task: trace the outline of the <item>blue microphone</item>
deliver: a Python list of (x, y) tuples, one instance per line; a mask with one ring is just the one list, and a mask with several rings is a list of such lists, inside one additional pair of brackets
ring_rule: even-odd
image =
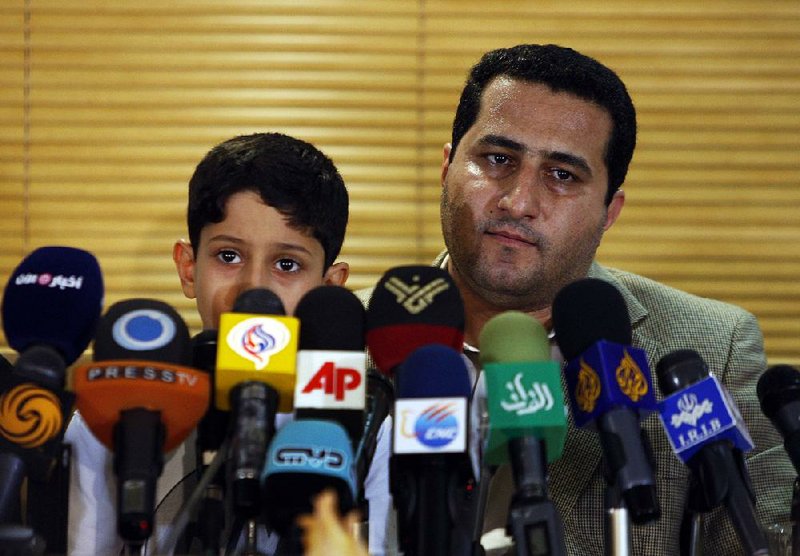
[(310, 419), (305, 419), (288, 423), (276, 433), (270, 445), (260, 481), (261, 487), (262, 511), (268, 524), (283, 537), (296, 536), (297, 528), (295, 520), (299, 515), (313, 513), (313, 498), (327, 488), (336, 491), (341, 514), (347, 513), (354, 507), (357, 491), (352, 443), (343, 426), (335, 422)]
[(706, 513), (724, 504), (736, 532), (747, 554), (767, 554), (767, 543), (755, 513), (755, 496), (742, 454), (752, 449), (754, 445), (737, 408), (729, 394), (715, 376), (710, 375), (705, 362), (699, 354), (692, 350), (678, 350), (667, 355), (658, 362), (656, 369), (660, 389), (666, 397), (659, 403), (659, 416), (675, 453), (691, 470), (687, 508), (691, 513)]
[(599, 433), (608, 484), (619, 490), (634, 523), (640, 524), (657, 519), (660, 515), (649, 443), (640, 426), (640, 419), (656, 410), (656, 399), (645, 351), (632, 347), (632, 329), (625, 302), (618, 290), (607, 282), (596, 279), (583, 279), (566, 286), (555, 297), (552, 312), (556, 340), (567, 362), (565, 375), (575, 426), (593, 429)]
[(394, 413), (392, 452), (390, 463), (390, 486), (398, 513), (398, 535), (401, 550), (407, 554), (430, 555), (446, 555), (455, 541), (451, 536), (455, 523), (453, 509), (458, 507), (458, 503), (452, 503), (454, 497), (472, 487), (472, 474), (467, 448), (468, 404), (471, 388), (468, 371), (461, 354), (444, 345), (432, 344), (415, 349), (398, 368), (396, 375), (396, 397)]

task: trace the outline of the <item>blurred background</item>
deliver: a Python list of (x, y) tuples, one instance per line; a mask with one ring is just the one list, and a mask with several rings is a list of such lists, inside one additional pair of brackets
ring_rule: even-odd
[(372, 285), (390, 266), (429, 262), (442, 248), (438, 211), (441, 154), (467, 70), (487, 50), (523, 42), (556, 43), (578, 49), (616, 70), (627, 84), (639, 113), (639, 141), (626, 185), (627, 203), (620, 219), (605, 238), (598, 260), (698, 294), (737, 303), (756, 314), (764, 332), (769, 363), (800, 363), (800, 4), (797, 0), (550, 1), (422, 0), (141, 0), (134, 3), (110, 0), (2, 0), (0, 11), (0, 277), (3, 287), (12, 270), (31, 250), (44, 245), (67, 245), (89, 250), (99, 259), (106, 285), (106, 306), (128, 297), (154, 297), (177, 306), (195, 333), (200, 325), (192, 301), (183, 298), (171, 258), (172, 242), (185, 235), (186, 186), (196, 164), (212, 146), (237, 134), (276, 130), (315, 143), (336, 162), (351, 192), (351, 218), (341, 259), (351, 262), (351, 289)]

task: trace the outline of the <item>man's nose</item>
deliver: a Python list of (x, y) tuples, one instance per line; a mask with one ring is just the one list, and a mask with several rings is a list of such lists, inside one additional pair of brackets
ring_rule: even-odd
[(542, 190), (539, 173), (533, 170), (522, 170), (513, 177), (502, 192), (497, 204), (498, 208), (506, 212), (514, 219), (535, 218), (539, 215)]

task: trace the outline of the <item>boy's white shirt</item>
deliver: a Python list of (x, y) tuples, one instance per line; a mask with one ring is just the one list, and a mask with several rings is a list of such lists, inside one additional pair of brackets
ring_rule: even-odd
[[(68, 539), (68, 554), (75, 556), (103, 554), (120, 554), (123, 544), (116, 532), (116, 481), (112, 466), (113, 454), (95, 438), (78, 412), (75, 412), (65, 434), (65, 442), (72, 444), (72, 461), (70, 483)], [(389, 465), (371, 465), (364, 485), (366, 497), (369, 501), (369, 550), (371, 554), (379, 555), (396, 552), (391, 548), (387, 550), (384, 545), (387, 539), (395, 538), (389, 490)], [(164, 469), (157, 485), (157, 500), (159, 504), (185, 476), (194, 469), (194, 437), (193, 435), (165, 457)], [(374, 462), (388, 462), (388, 453), (390, 449), (391, 417), (384, 421), (379, 432)], [(270, 554), (274, 551), (278, 537), (261, 535), (259, 548)], [(275, 427), (279, 428), (292, 419), (292, 414), (277, 414)], [(168, 532), (162, 526), (153, 535), (163, 535)]]

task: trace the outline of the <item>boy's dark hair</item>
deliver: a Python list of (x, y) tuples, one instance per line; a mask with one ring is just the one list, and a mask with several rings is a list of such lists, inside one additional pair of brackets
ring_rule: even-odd
[(201, 230), (208, 224), (221, 222), (225, 217), (225, 206), (231, 195), (243, 191), (256, 191), (262, 200), (286, 217), (293, 228), (310, 234), (321, 243), (324, 250), (326, 270), (337, 259), (343, 242), (348, 216), (349, 198), (343, 180), (332, 161), (314, 146), (304, 141), (279, 133), (259, 133), (234, 137), (212, 148), (197, 166), (189, 184), (187, 220), (189, 236), (193, 249), (197, 249)]
[(519, 80), (547, 85), (553, 92), (565, 92), (594, 103), (608, 111), (612, 120), (612, 132), (606, 149), (605, 160), (609, 179), (606, 201), (607, 205), (624, 181), (636, 142), (636, 116), (634, 106), (625, 86), (617, 74), (597, 61), (572, 49), (554, 45), (523, 44), (508, 48), (497, 49), (486, 53), (471, 70), (461, 96), (453, 123), (450, 158), (451, 162), (459, 142), (476, 121), (480, 108), (482, 94), (487, 85), (495, 78), (502, 75)]

